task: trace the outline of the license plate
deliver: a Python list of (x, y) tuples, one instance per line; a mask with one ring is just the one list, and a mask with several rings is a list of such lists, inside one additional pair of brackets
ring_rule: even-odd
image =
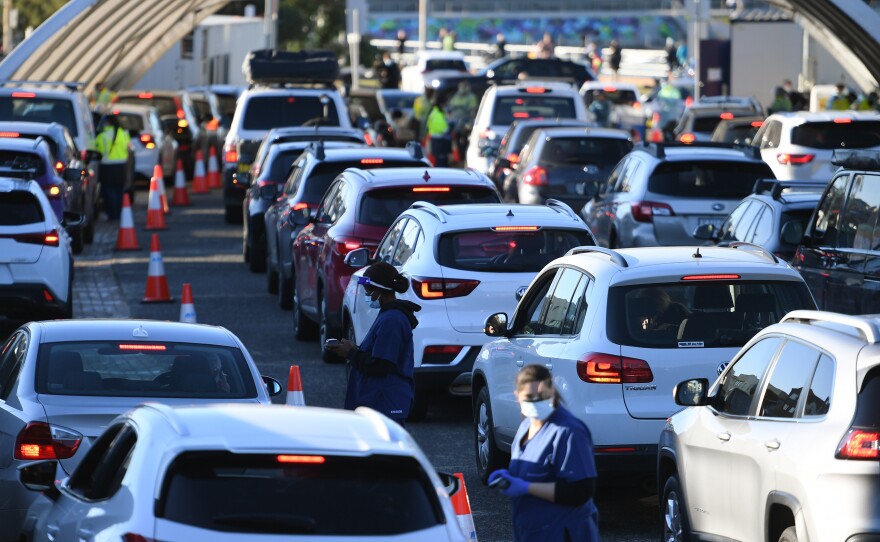
[(241, 173), (249, 173), (250, 168), (250, 164), (240, 163), (239, 162), (238, 168), (238, 172)]
[(719, 229), (722, 224), (724, 219), (720, 218), (706, 217), (702, 217), (698, 219), (698, 225), (702, 226), (703, 225), (710, 224)]

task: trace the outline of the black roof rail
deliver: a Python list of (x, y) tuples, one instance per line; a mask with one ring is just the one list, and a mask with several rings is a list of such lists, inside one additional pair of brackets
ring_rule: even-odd
[(593, 252), (604, 254), (610, 257), (611, 261), (617, 265), (624, 268), (628, 267), (628, 263), (622, 255), (612, 249), (596, 246), (580, 246), (567, 251), (566, 256), (575, 255)]
[(736, 143), (717, 142), (705, 141), (697, 141), (692, 143), (672, 142), (666, 142), (662, 143), (654, 142), (647, 142), (643, 141), (634, 148), (643, 150), (660, 159), (665, 158), (667, 148), (685, 148), (689, 147), (700, 148), (708, 148), (727, 149), (740, 151), (748, 158), (757, 159), (761, 159), (760, 150), (755, 146)]
[(21, 85), (40, 86), (62, 86), (72, 91), (80, 91), (85, 88), (86, 84), (81, 82), (55, 81), (23, 80), (5, 80), (0, 81), (0, 85), (4, 86), (9, 85), (17, 86)]
[(424, 201), (417, 201), (410, 206), (410, 209), (421, 209), (436, 217), (442, 224), (447, 222), (445, 216), (449, 214), (448, 212), (440, 208), (436, 205), (432, 203)]
[(774, 263), (779, 263), (779, 258), (771, 252), (762, 246), (751, 243), (739, 241), (734, 241), (729, 244), (727, 248), (740, 249), (759, 253), (769, 259)]
[(789, 190), (794, 191), (798, 189), (805, 189), (805, 191), (814, 191), (811, 189), (824, 189), (828, 183), (824, 181), (803, 180), (781, 180), (769, 178), (761, 178), (756, 180), (752, 194), (759, 194), (769, 192), (772, 199), (779, 200), (785, 190)]
[(550, 208), (555, 210), (566, 214), (576, 220), (580, 220), (580, 217), (574, 213), (570, 206), (559, 200), (550, 198), (545, 201), (545, 205)]
[(424, 150), (422, 146), (419, 142), (415, 141), (409, 141), (406, 145), (406, 149), (410, 155), (415, 159), (420, 159), (424, 158)]
[(831, 162), (834, 165), (849, 169), (858, 169), (876, 171), (880, 171), (880, 151), (874, 150), (847, 150), (835, 149), (833, 152)]

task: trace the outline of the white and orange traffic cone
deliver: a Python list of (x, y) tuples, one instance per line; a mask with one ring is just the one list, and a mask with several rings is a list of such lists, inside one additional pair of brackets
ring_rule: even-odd
[(210, 189), (218, 189), (222, 187), (221, 182), (218, 161), (215, 147), (210, 146), (209, 153), (207, 173), (208, 187)]
[(194, 167), (194, 174), (192, 182), (192, 194), (204, 194), (209, 192), (208, 182), (205, 175), (204, 160), (201, 149), (197, 149)]
[(459, 479), (460, 489), (450, 497), (460, 526), (462, 531), (468, 540), (476, 542), (477, 537), (466, 488), (464, 477), (462, 473), (455, 473), (455, 476)]
[(145, 229), (148, 230), (159, 230), (166, 229), (164, 214), (162, 207), (161, 198), (159, 192), (159, 181), (154, 176), (150, 182), (150, 187), (148, 201), (147, 219)]
[(170, 214), (170, 208), (168, 202), (166, 193), (166, 189), (164, 181), (164, 174), (160, 166), (158, 165), (154, 165), (153, 178), (158, 179), (159, 190), (160, 196), (160, 201), (162, 206), (163, 214)]
[(178, 158), (177, 163), (175, 177), (175, 183), (172, 202), (172, 205), (177, 206), (187, 206), (191, 205), (186, 186), (186, 180), (182, 160)]
[(127, 251), (140, 250), (134, 225), (133, 214), (131, 208), (130, 198), (128, 193), (124, 193), (121, 215), (116, 244), (114, 250), (121, 251)]
[(187, 323), (197, 323), (197, 314), (194, 305), (192, 291), (190, 283), (184, 283), (183, 286), (179, 321)]
[(304, 398), (299, 366), (297, 365), (291, 365), (290, 367), (288, 385), (288, 390), (286, 400), (286, 405), (291, 406), (306, 406)]
[(153, 233), (151, 240), (150, 258), (146, 288), (146, 292), (142, 302), (147, 303), (170, 302), (174, 300), (170, 295), (164, 268), (158, 234)]

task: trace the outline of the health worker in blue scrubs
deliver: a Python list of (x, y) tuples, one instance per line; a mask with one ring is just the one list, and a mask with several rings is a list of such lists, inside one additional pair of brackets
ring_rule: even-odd
[(413, 329), (419, 324), (414, 313), (420, 310), (420, 306), (409, 301), (396, 299), (395, 293), (405, 293), (409, 287), (409, 282), (391, 264), (379, 262), (370, 266), (358, 280), (371, 304), (376, 304), (381, 309), (359, 347), (345, 338), (334, 344), (328, 343), (327, 349), (346, 360), (350, 365), (349, 377), (344, 408), (352, 410), (360, 406), (366, 406), (378, 411), (403, 426), (412, 406), (415, 391)]
[(559, 396), (554, 387), (550, 371), (542, 365), (528, 365), (517, 374), (515, 393), (525, 419), (521, 424), (513, 441), (509, 468), (496, 471), (489, 476), (489, 486), (503, 488), (503, 493), (512, 498), (514, 533), (514, 540), (518, 542), (538, 542), (595, 542), (599, 541), (598, 512), (593, 502), (597, 475), (595, 465), (591, 434), (586, 425), (561, 405)]

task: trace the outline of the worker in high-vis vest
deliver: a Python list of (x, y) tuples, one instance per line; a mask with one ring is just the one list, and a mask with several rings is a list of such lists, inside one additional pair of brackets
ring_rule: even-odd
[(427, 119), (427, 130), (430, 140), (430, 152), (434, 157), (435, 161), (434, 165), (438, 167), (449, 167), (449, 154), (451, 151), (451, 140), (450, 127), (444, 109), (446, 101), (438, 97), (434, 102)]
[(110, 220), (118, 220), (120, 216), (123, 194), (128, 176), (130, 137), (128, 131), (120, 126), (118, 119), (114, 114), (104, 117), (104, 126), (96, 138), (95, 146), (97, 151), (102, 155), (100, 166), (101, 192), (104, 210)]

